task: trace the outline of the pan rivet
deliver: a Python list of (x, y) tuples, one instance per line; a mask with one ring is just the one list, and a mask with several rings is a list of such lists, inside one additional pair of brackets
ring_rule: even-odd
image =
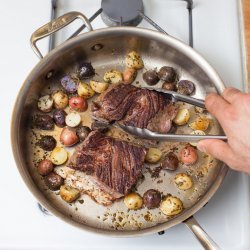
[(54, 70), (51, 70), (51, 71), (47, 73), (46, 78), (46, 79), (50, 79), (53, 75), (54, 74)]
[(94, 45), (90, 48), (94, 51), (97, 51), (102, 49), (103, 47), (103, 45), (101, 44), (96, 44)]
[(165, 234), (165, 231), (162, 231), (158, 232), (158, 235), (162, 235)]

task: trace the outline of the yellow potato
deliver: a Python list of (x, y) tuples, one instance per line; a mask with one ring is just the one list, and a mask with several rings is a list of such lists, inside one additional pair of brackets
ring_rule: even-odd
[(145, 159), (148, 163), (156, 163), (160, 160), (162, 156), (162, 152), (159, 149), (155, 148), (149, 148), (149, 150), (147, 152)]
[(178, 189), (182, 190), (186, 190), (190, 189), (193, 185), (193, 183), (192, 178), (188, 175), (184, 173), (179, 173), (175, 175), (174, 180), (175, 185), (179, 188)]
[(95, 92), (87, 83), (79, 82), (78, 89), (77, 88), (78, 95), (85, 98), (86, 99), (90, 98), (91, 97), (95, 94)]
[(109, 83), (105, 82), (102, 82), (91, 80), (90, 83), (91, 88), (96, 92), (98, 93), (102, 93), (109, 87)]
[(68, 154), (66, 150), (64, 148), (60, 147), (56, 147), (51, 153), (50, 158), (53, 164), (56, 165), (60, 165), (64, 164), (67, 160), (68, 158)]
[(41, 96), (43, 97), (39, 98), (38, 103), (38, 109), (42, 111), (43, 112), (50, 112), (52, 110), (53, 106), (53, 99), (49, 96), (51, 95), (44, 95), (46, 96)]
[(128, 53), (125, 59), (125, 63), (128, 68), (139, 69), (143, 68), (144, 66), (144, 64), (139, 54), (135, 51), (130, 51), (132, 52)]
[(69, 203), (73, 202), (74, 201), (80, 197), (80, 191), (77, 189), (66, 185), (62, 185), (60, 188), (60, 195), (62, 199)]
[(169, 195), (161, 202), (160, 206), (160, 209), (165, 215), (170, 216), (176, 215), (180, 213), (183, 209), (183, 205), (182, 201), (178, 198), (171, 195)]
[(132, 210), (136, 210), (141, 208), (143, 204), (143, 200), (141, 196), (139, 194), (135, 193), (131, 193), (127, 195), (124, 198), (124, 202), (127, 208)]
[(175, 124), (179, 125), (183, 125), (187, 123), (189, 121), (190, 117), (190, 113), (188, 109), (179, 109), (176, 116), (173, 121), (174, 121)]
[(59, 91), (55, 92), (52, 96), (53, 102), (54, 100), (54, 105), (56, 109), (63, 109), (67, 107), (69, 99), (68, 98), (67, 94), (62, 91)]
[[(197, 130), (193, 131), (189, 134), (196, 135), (206, 135), (206, 133), (204, 131), (200, 130)], [(196, 147), (198, 143), (199, 142), (190, 142), (191, 145)]]
[(204, 131), (208, 129), (210, 122), (210, 120), (208, 118), (204, 117), (198, 117), (195, 121), (189, 124), (190, 127), (194, 130), (199, 130)]
[(122, 73), (116, 70), (111, 70), (107, 71), (104, 75), (104, 78), (103, 78), (105, 82), (113, 84), (118, 84), (122, 82), (123, 81), (123, 77)]

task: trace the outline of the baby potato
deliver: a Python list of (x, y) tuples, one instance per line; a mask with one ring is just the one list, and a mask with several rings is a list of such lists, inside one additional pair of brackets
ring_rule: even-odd
[(124, 70), (123, 75), (123, 79), (125, 84), (131, 84), (135, 79), (137, 75), (137, 71), (135, 69), (131, 68), (128, 68)]
[(123, 78), (122, 73), (116, 70), (111, 70), (107, 71), (104, 75), (104, 78), (103, 78), (105, 82), (113, 84), (118, 84), (122, 82), (123, 80)]
[(135, 51), (130, 51), (132, 52), (128, 53), (125, 59), (125, 63), (128, 68), (139, 69), (143, 68), (144, 66), (144, 64), (139, 54)]
[(171, 195), (169, 195), (161, 202), (160, 207), (160, 209), (165, 215), (169, 216), (173, 216), (179, 214), (183, 209), (183, 205), (182, 201), (178, 198)]
[(63, 183), (64, 181), (64, 179), (59, 175), (54, 172), (49, 173), (47, 176), (46, 175), (44, 179), (45, 183), (49, 189), (54, 191), (58, 190)]
[(91, 97), (95, 94), (95, 92), (87, 83), (79, 82), (79, 83), (77, 91), (78, 95), (86, 99), (90, 98)]
[(68, 158), (68, 154), (66, 150), (64, 148), (60, 147), (56, 147), (52, 152), (50, 156), (50, 158), (53, 164), (56, 165), (60, 165), (64, 164), (67, 160)]
[(66, 125), (70, 127), (77, 127), (81, 122), (81, 118), (80, 114), (73, 112), (72, 112), (68, 114), (65, 119)]
[(193, 185), (193, 182), (191, 177), (185, 173), (179, 173), (175, 175), (174, 180), (175, 185), (179, 188), (178, 189), (182, 190), (186, 190), (190, 189)]
[[(200, 130), (197, 130), (193, 131), (189, 134), (196, 135), (206, 135), (206, 133), (204, 131)], [(196, 147), (198, 143), (196, 142), (190, 142), (191, 145)]]
[(54, 168), (53, 164), (50, 160), (46, 159), (42, 160), (41, 160), (38, 165), (37, 168), (38, 171), (40, 175), (45, 176), (52, 172)]
[(91, 88), (96, 92), (98, 93), (102, 93), (109, 87), (109, 83), (105, 82), (102, 82), (91, 80), (90, 83)]
[(124, 202), (127, 208), (132, 210), (136, 210), (141, 208), (143, 204), (143, 200), (141, 196), (139, 194), (135, 193), (131, 193), (127, 195), (124, 198)]
[(38, 109), (41, 111), (46, 113), (51, 111), (53, 107), (53, 99), (49, 96), (51, 95), (46, 95), (41, 97), (40, 97), (38, 101)]
[(194, 130), (199, 130), (204, 131), (208, 129), (210, 122), (210, 120), (208, 118), (204, 117), (198, 117), (195, 121), (189, 124), (190, 127)]
[(73, 202), (74, 201), (80, 197), (80, 191), (78, 189), (71, 187), (67, 185), (62, 185), (60, 188), (60, 195), (63, 200), (69, 203)]
[(162, 152), (159, 149), (155, 148), (149, 148), (149, 150), (147, 152), (145, 159), (148, 163), (156, 163), (160, 160), (162, 156)]
[(74, 96), (69, 99), (69, 104), (70, 108), (71, 108), (77, 111), (82, 112), (86, 111), (88, 107), (88, 103), (85, 99), (85, 98), (78, 96)]
[(179, 156), (180, 156), (180, 159), (184, 164), (189, 165), (193, 164), (197, 161), (198, 157), (197, 150), (193, 147), (189, 145), (186, 145), (185, 147), (181, 149)]
[(175, 124), (179, 125), (183, 125), (187, 123), (189, 121), (190, 117), (190, 113), (188, 109), (179, 109), (176, 116), (175, 116), (174, 120), (173, 120)]
[(66, 108), (66, 107), (68, 104), (68, 98), (67, 94), (62, 91), (59, 91), (55, 92), (52, 96), (53, 102), (54, 100), (54, 105), (56, 109), (62, 109)]
[(79, 141), (79, 139), (75, 130), (71, 128), (67, 127), (64, 127), (60, 135), (60, 141), (63, 145), (67, 146), (71, 146), (75, 144)]

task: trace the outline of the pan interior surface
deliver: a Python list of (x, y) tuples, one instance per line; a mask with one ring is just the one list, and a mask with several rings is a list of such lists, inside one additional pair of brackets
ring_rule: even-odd
[[(142, 78), (142, 73), (150, 69), (159, 68), (163, 66), (171, 66), (176, 69), (180, 80), (185, 79), (195, 82), (196, 90), (193, 97), (204, 99), (206, 93), (219, 91), (224, 87), (218, 84), (218, 78), (209, 76), (210, 68), (207, 64), (199, 67), (199, 57), (190, 57), (191, 49), (185, 50), (186, 46), (171, 38), (163, 39), (163, 35), (156, 35), (156, 32), (147, 32), (143, 30), (132, 28), (124, 32), (116, 27), (116, 32), (112, 32), (113, 28), (108, 31), (96, 31), (82, 35), (58, 47), (47, 56), (36, 66), (27, 79), (17, 102), (21, 108), (14, 111), (14, 121), (18, 130), (16, 134), (19, 153), (19, 170), (31, 189), (33, 193), (44, 206), (57, 215), (65, 220), (88, 230), (113, 232), (140, 232), (154, 230), (156, 226), (162, 225), (166, 228), (175, 224), (197, 211), (208, 198), (212, 196), (211, 189), (220, 177), (223, 164), (207, 155), (199, 152), (199, 160), (194, 165), (188, 166), (183, 164), (174, 172), (160, 171), (158, 177), (151, 173), (156, 173), (160, 163), (154, 164), (145, 164), (143, 172), (144, 180), (138, 183), (136, 190), (141, 196), (149, 189), (157, 189), (164, 195), (170, 194), (181, 199), (185, 208), (181, 214), (173, 218), (168, 218), (158, 209), (150, 209), (144, 208), (134, 211), (127, 209), (122, 199), (107, 207), (99, 205), (84, 193), (75, 203), (69, 204), (62, 200), (58, 192), (48, 190), (43, 179), (37, 172), (37, 164), (41, 159), (49, 157), (49, 153), (38, 147), (36, 143), (42, 135), (53, 135), (57, 141), (57, 146), (61, 146), (59, 139), (61, 128), (57, 128), (53, 131), (42, 131), (32, 128), (32, 117), (40, 112), (37, 109), (37, 99), (46, 94), (50, 94), (55, 90), (61, 89), (60, 80), (66, 73), (75, 72), (81, 62), (91, 62), (97, 74), (93, 79), (101, 81), (106, 70), (114, 69), (123, 71), (125, 67), (124, 59), (127, 53), (134, 50), (140, 54), (144, 62), (144, 69), (140, 70), (133, 84), (139, 87), (146, 86)], [(187, 143), (160, 142), (160, 143), (138, 140), (116, 128), (111, 128), (107, 135), (153, 147), (158, 147), (164, 154), (173, 149), (178, 156), (179, 150)], [(182, 191), (173, 184), (173, 177), (178, 173), (187, 173), (193, 178), (194, 186), (190, 190)], [(218, 134), (222, 132), (220, 126), (213, 117), (207, 114), (212, 121), (206, 133), (213, 134)], [(83, 124), (90, 127), (91, 123), (90, 104), (88, 110), (81, 114)], [(199, 115), (193, 107), (183, 103), (183, 107), (189, 107), (191, 114), (190, 123)], [(176, 133), (189, 133), (193, 130), (188, 126), (179, 126)], [(70, 155), (74, 152), (74, 147), (67, 149)], [(160, 88), (163, 82), (159, 82), (154, 88)], [(89, 102), (94, 101), (95, 96)], [(60, 166), (63, 172), (64, 166)]]

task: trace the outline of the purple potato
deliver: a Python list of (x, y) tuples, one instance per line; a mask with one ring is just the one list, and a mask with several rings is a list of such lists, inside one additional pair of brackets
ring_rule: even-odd
[(81, 126), (76, 129), (76, 133), (78, 137), (80, 140), (80, 141), (84, 141), (88, 135), (91, 131), (89, 127), (85, 126)]
[(56, 147), (56, 143), (57, 143), (53, 136), (45, 135), (47, 136), (42, 136), (42, 137), (39, 141), (37, 145), (41, 147), (42, 149), (47, 151), (51, 151)]
[(63, 184), (64, 180), (61, 176), (53, 172), (52, 172), (43, 179), (45, 179), (45, 183), (48, 187), (49, 189), (54, 191), (59, 190), (60, 186)]
[(153, 85), (157, 84), (159, 80), (159, 78), (157, 74), (156, 70), (148, 70), (150, 71), (145, 71), (147, 72), (143, 73), (143, 79), (147, 84), (152, 86)]
[(79, 68), (78, 71), (78, 75), (80, 79), (90, 78), (91, 77), (95, 75), (95, 70), (92, 65), (91, 63), (87, 62), (83, 63), (82, 63)]
[(55, 110), (53, 114), (53, 118), (55, 123), (58, 127), (64, 127), (66, 125), (65, 120), (65, 118), (67, 114), (64, 110)]
[(182, 80), (178, 82), (177, 88), (179, 93), (185, 95), (190, 95), (195, 91), (195, 87), (194, 83), (188, 80)]
[(54, 128), (54, 122), (52, 117), (48, 115), (36, 115), (34, 118), (34, 126), (39, 129), (46, 130), (53, 130)]
[(162, 169), (174, 171), (178, 168), (179, 164), (179, 162), (178, 158), (173, 152), (169, 152), (165, 157), (162, 163), (161, 164)]
[(145, 206), (149, 209), (157, 208), (160, 204), (161, 200), (161, 193), (158, 191), (153, 189), (149, 189), (151, 190), (146, 191), (143, 196), (143, 202)]
[(177, 77), (176, 73), (174, 69), (174, 68), (166, 66), (164, 66), (159, 70), (158, 74), (158, 77), (165, 82), (170, 83), (175, 82), (175, 81)]
[(78, 83), (69, 76), (68, 75), (64, 76), (61, 80), (61, 84), (65, 90), (69, 93), (74, 93), (76, 92), (78, 87)]

